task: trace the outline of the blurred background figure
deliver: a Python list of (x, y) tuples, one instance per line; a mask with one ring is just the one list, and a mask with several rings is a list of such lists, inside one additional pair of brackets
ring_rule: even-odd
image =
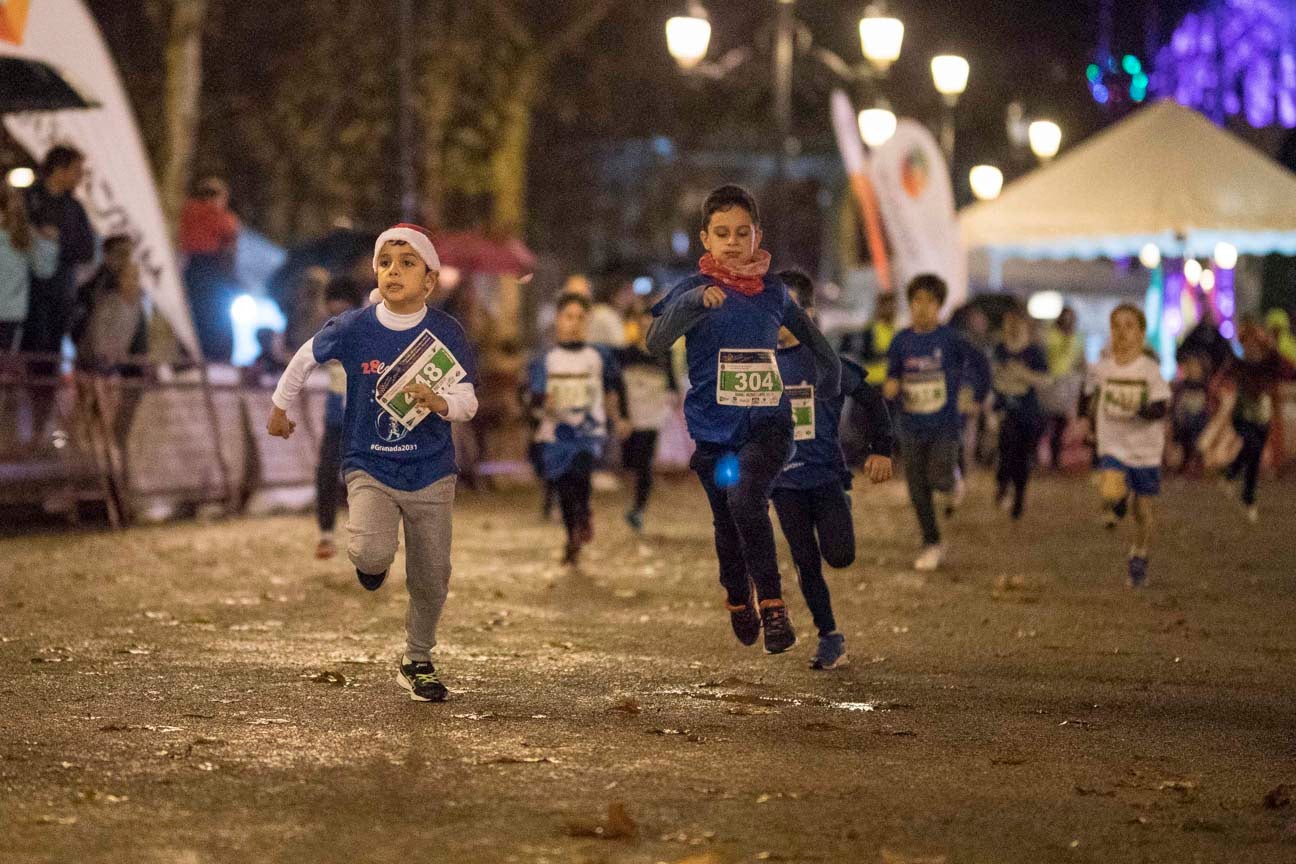
[(181, 212), (178, 235), (179, 252), (185, 257), (184, 280), (201, 350), (205, 359), (211, 362), (229, 362), (233, 347), (233, 327), (229, 309), (238, 291), (234, 268), (240, 222), (229, 206), (229, 191), (224, 181), (209, 176), (198, 183)]

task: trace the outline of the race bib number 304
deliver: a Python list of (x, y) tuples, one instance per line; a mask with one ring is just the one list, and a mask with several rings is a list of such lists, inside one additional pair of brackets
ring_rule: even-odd
[(798, 441), (814, 439), (816, 431), (814, 387), (811, 385), (789, 386), (786, 390), (790, 402), (794, 425), (794, 440)]
[(773, 407), (779, 404), (783, 389), (773, 350), (753, 349), (749, 350), (721, 350), (718, 356), (716, 404), (743, 407)]

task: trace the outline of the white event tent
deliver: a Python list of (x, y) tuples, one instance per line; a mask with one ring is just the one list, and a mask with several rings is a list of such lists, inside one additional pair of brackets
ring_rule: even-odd
[(1296, 175), (1245, 142), (1191, 110), (1168, 99), (1145, 108), (1005, 188), (998, 199), (966, 207), (960, 214), (960, 231), (968, 250), (985, 249), (994, 259), (1089, 259), (1135, 257), (1146, 244), (1155, 244), (1166, 258), (1209, 257), (1219, 242), (1230, 243), (1243, 255), (1278, 253), (1296, 256)]

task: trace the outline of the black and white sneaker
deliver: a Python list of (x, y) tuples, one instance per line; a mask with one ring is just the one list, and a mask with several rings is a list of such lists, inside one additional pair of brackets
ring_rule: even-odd
[(408, 691), (410, 699), (415, 701), (436, 702), (444, 701), (448, 695), (447, 689), (439, 679), (434, 666), (430, 661), (420, 661), (416, 662), (406, 661), (400, 666), (396, 682)]

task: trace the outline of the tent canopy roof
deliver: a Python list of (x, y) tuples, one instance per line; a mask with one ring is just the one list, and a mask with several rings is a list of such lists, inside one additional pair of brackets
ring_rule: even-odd
[(1209, 256), (1218, 242), (1231, 242), (1242, 254), (1296, 253), (1296, 175), (1237, 137), (1169, 99), (1143, 109), (1047, 165), (1008, 185), (998, 199), (965, 207), (960, 216), (962, 236), (968, 248), (985, 248), (998, 256), (1037, 259), (1120, 257), (1135, 255), (1146, 243), (1156, 243), (1166, 255)]

